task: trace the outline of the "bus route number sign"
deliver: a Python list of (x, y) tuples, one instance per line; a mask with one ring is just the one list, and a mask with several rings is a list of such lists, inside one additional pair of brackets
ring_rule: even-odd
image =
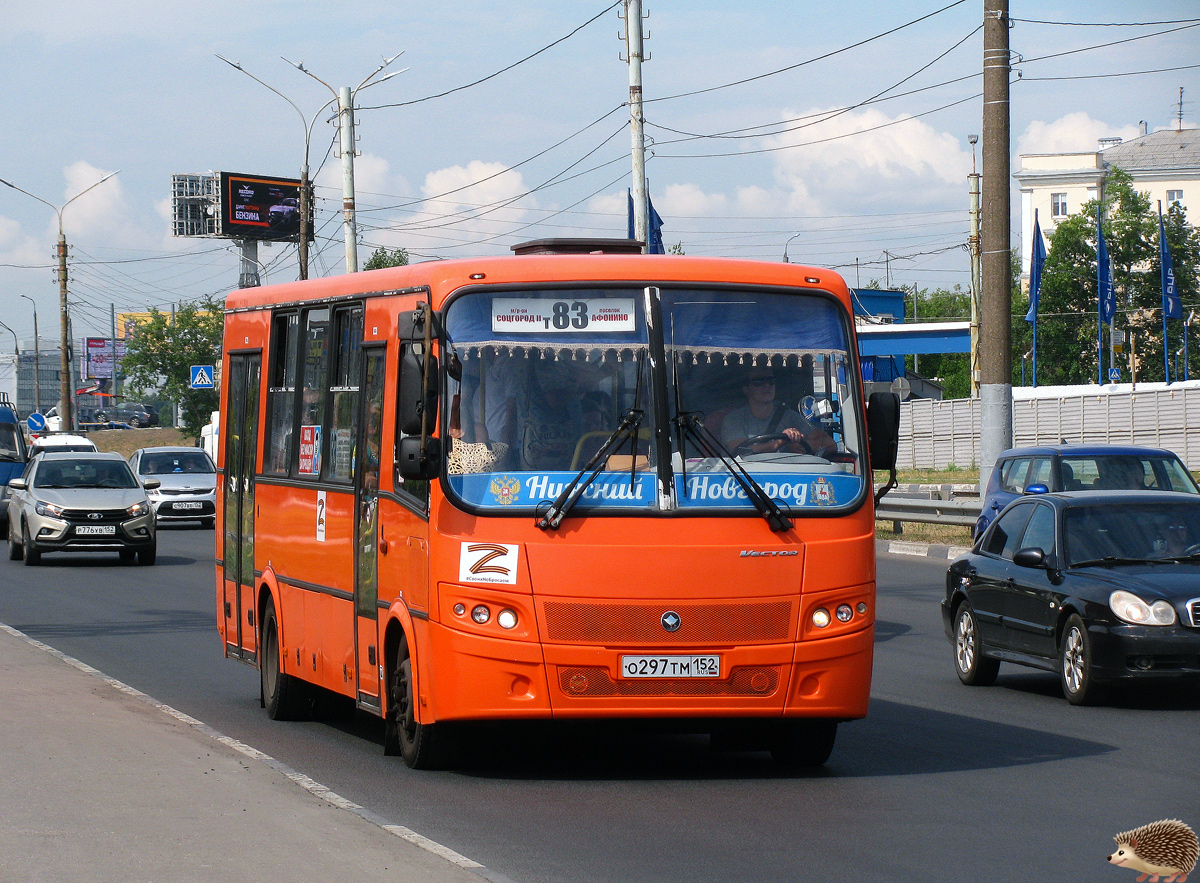
[(610, 331), (627, 332), (636, 330), (634, 298), (568, 299), (494, 298), (492, 302), (492, 331), (523, 333), (606, 332)]

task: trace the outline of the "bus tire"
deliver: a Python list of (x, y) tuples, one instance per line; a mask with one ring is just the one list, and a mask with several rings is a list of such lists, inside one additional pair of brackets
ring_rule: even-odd
[(387, 756), (401, 756), (405, 764), (412, 769), (435, 769), (439, 764), (438, 751), (440, 732), (436, 725), (420, 723), (417, 719), (412, 674), (412, 663), (406, 634), (401, 634), (396, 649), (395, 659), (388, 678), (388, 707), (385, 728), (384, 751)]
[(771, 737), (769, 749), (776, 763), (789, 768), (805, 768), (823, 766), (831, 754), (835, 743), (838, 721), (829, 719), (788, 719), (779, 723)]
[(273, 600), (268, 597), (262, 621), (260, 653), (260, 680), (262, 700), (271, 720), (299, 720), (305, 718), (308, 705), (304, 682), (284, 672), (278, 624)]

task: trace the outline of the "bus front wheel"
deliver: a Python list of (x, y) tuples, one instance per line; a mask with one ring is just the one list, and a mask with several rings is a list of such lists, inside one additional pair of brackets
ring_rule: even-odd
[(824, 765), (831, 754), (835, 742), (838, 721), (826, 719), (789, 719), (779, 723), (771, 737), (770, 752), (777, 763), (787, 767), (814, 767)]
[(408, 767), (415, 769), (436, 769), (439, 731), (436, 725), (420, 723), (417, 719), (412, 673), (412, 662), (406, 635), (402, 634), (397, 645), (395, 657), (388, 681), (388, 708), (385, 728), (384, 751), (389, 756), (400, 755)]
[(263, 703), (271, 720), (296, 720), (303, 719), (308, 706), (304, 682), (284, 672), (280, 644), (278, 623), (273, 600), (268, 598), (263, 616), (260, 648), (260, 678)]

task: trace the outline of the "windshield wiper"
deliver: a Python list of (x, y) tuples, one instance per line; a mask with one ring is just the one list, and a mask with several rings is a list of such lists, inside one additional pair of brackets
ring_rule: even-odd
[[(690, 438), (705, 456), (720, 460), (746, 493), (760, 515), (764, 517), (773, 531), (782, 532), (791, 529), (794, 523), (790, 516), (780, 506), (743, 467), (721, 442), (701, 421), (699, 412), (678, 412), (673, 420), (679, 432), (680, 457), (686, 465), (685, 439)], [(686, 470), (682, 476), (684, 493), (686, 493)]]
[(1099, 566), (1136, 565), (1159, 563), (1167, 559), (1158, 559), (1136, 558), (1109, 556), (1102, 557), (1104, 558), (1093, 559), (1077, 562), (1072, 562), (1070, 567)]
[[(569, 483), (535, 523), (537, 527), (546, 530), (557, 529), (563, 519), (606, 464), (609, 454), (617, 450), (626, 439), (636, 438), (645, 411), (632, 408), (623, 413), (620, 425), (608, 437), (599, 449)], [(636, 442), (634, 440), (632, 460), (636, 463)], [(631, 484), (633, 480), (633, 472), (631, 468)]]

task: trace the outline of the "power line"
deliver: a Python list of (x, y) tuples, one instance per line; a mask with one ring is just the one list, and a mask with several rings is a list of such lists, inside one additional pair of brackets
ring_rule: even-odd
[(577, 27), (569, 33), (529, 55), (489, 75), (464, 85), (422, 98), (398, 103), (356, 108), (360, 110), (368, 110), (408, 106), (443, 97), (478, 85), (496, 77), (526, 62), (565, 41), (597, 20), (622, 2), (617, 0), (592, 18)]

